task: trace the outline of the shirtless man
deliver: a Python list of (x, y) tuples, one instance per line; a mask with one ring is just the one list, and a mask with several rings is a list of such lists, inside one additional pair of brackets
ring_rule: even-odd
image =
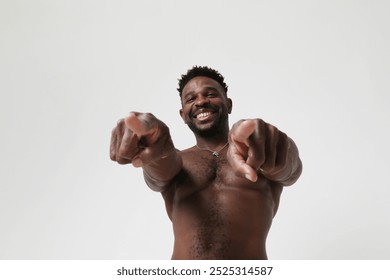
[(112, 133), (110, 152), (111, 159), (121, 164), (131, 163), (136, 167), (142, 167), (146, 184), (153, 190), (161, 193), (164, 199), (168, 215), (173, 224), (174, 238), (174, 247), (172, 259), (267, 259), (266, 248), (266, 240), (273, 218), (277, 211), (283, 186), (293, 185), (303, 170), (296, 145), (286, 134), (260, 119), (250, 119), (238, 121), (229, 131), (228, 117), (232, 109), (232, 101), (227, 95), (227, 88), (223, 76), (213, 69), (194, 66), (179, 81), (179, 89), (182, 106), (179, 114), (195, 135), (197, 145), (182, 151), (175, 149), (167, 126), (151, 114), (132, 112), (126, 118), (119, 121)]

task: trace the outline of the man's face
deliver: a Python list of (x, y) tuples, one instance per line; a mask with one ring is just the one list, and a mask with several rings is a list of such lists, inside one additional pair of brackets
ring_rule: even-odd
[(228, 123), (228, 116), (231, 112), (232, 106), (232, 101), (227, 97), (223, 88), (218, 82), (210, 78), (202, 76), (198, 76), (190, 80), (183, 89), (181, 98), (182, 104), (182, 109), (180, 110), (180, 114), (184, 121), (195, 134), (206, 136), (216, 134), (222, 129), (224, 129)]

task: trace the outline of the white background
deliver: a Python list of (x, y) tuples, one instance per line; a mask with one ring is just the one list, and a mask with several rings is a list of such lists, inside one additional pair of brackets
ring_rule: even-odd
[(230, 124), (242, 118), (260, 117), (285, 131), (298, 145), (304, 165), (303, 175), (295, 185), (285, 189), (267, 244), (269, 259), (390, 259), (389, 156), (390, 99), (389, 94), (390, 59), (389, 20), (390, 2), (377, 0), (279, 1), (186, 1), (180, 0), (150, 1), (98, 1), (0, 0), (0, 249), (0, 259), (170, 259), (173, 242), (171, 226), (160, 195), (149, 190), (144, 183), (140, 169), (116, 164), (109, 159), (109, 144), (111, 131), (117, 120), (133, 110), (152, 112), (169, 126), (177, 148), (182, 149), (194, 145), (193, 135), (179, 117), (180, 101), (176, 90), (178, 77), (194, 65), (206, 65), (218, 69), (225, 77), (234, 106)]

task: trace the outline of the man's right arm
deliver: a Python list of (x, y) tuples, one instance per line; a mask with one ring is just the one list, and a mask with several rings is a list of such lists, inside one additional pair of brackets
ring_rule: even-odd
[(132, 112), (124, 119), (118, 122), (112, 133), (110, 152), (110, 156), (112, 160), (116, 161), (120, 164), (126, 164), (131, 163), (136, 167), (142, 167), (144, 172), (145, 181), (150, 188), (155, 191), (162, 192), (168, 188), (172, 180), (182, 168), (182, 159), (179, 153), (174, 146), (167, 126), (150, 113), (140, 113)]
[(169, 187), (172, 180), (180, 171), (182, 167), (182, 159), (179, 153), (175, 149), (165, 156), (143, 167), (144, 178), (146, 183), (152, 190), (160, 192), (165, 191)]

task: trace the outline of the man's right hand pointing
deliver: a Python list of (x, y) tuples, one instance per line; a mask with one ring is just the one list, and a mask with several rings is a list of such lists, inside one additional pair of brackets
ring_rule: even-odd
[(174, 149), (174, 147), (170, 136), (168, 127), (153, 115), (149, 113), (145, 113), (131, 112), (127, 117), (118, 121), (117, 125), (112, 131), (110, 150), (110, 158), (120, 164), (127, 164), (131, 163), (136, 167), (142, 167), (162, 158)]

